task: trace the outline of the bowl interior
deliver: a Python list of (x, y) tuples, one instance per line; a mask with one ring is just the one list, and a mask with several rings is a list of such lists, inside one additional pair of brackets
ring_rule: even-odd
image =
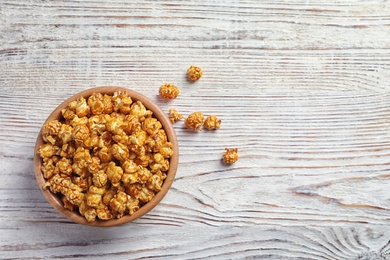
[(153, 199), (144, 205), (132, 215), (126, 215), (119, 219), (103, 220), (97, 220), (93, 222), (88, 222), (82, 215), (77, 212), (71, 211), (64, 208), (62, 202), (59, 197), (48, 190), (43, 190), (42, 188), (46, 181), (41, 171), (42, 160), (38, 152), (39, 148), (44, 142), (41, 135), (42, 129), (40, 132), (37, 139), (35, 147), (34, 162), (35, 174), (39, 187), (49, 203), (63, 215), (69, 219), (77, 223), (86, 225), (106, 227), (120, 225), (134, 220), (142, 216), (154, 208), (163, 198), (169, 189), (175, 177), (178, 165), (178, 144), (175, 132), (169, 119), (159, 106), (145, 96), (139, 93), (129, 89), (120, 87), (101, 87), (93, 88), (80, 92), (66, 100), (62, 103), (50, 114), (45, 123), (54, 120), (62, 120), (61, 110), (65, 108), (70, 102), (81, 97), (87, 98), (94, 93), (99, 93), (111, 95), (115, 92), (120, 91), (127, 91), (133, 101), (141, 101), (147, 109), (151, 110), (156, 118), (160, 121), (167, 135), (168, 141), (172, 143), (173, 155), (170, 159), (170, 166), (166, 178), (163, 183), (161, 191), (156, 194)]

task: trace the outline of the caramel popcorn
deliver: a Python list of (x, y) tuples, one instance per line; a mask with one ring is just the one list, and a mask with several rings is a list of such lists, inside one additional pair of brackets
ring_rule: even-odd
[(182, 119), (183, 117), (183, 115), (178, 113), (177, 110), (176, 110), (173, 108), (172, 107), (169, 111), (169, 118), (171, 122), (172, 123), (173, 123)]
[(132, 100), (129, 96), (128, 98), (127, 92), (124, 92), (121, 91), (114, 93), (113, 100), (113, 108), (115, 112), (119, 112), (118, 111), (123, 114), (127, 114), (129, 113), (131, 109), (130, 106), (132, 104)]
[(231, 164), (235, 163), (238, 159), (238, 150), (237, 148), (233, 148), (229, 149), (230, 148), (225, 148), (225, 153), (223, 155), (223, 162), (227, 164)]
[[(87, 98), (80, 98), (69, 103), (67, 107), (61, 111), (64, 120), (55, 120), (45, 123), (42, 129), (42, 136), (44, 143), (38, 150), (43, 162), (41, 170), (46, 182), (43, 188), (58, 194), (65, 208), (72, 211), (78, 211), (90, 223), (97, 219), (104, 220), (119, 218), (127, 214), (132, 214), (149, 201), (160, 191), (167, 172), (169, 168), (169, 159), (173, 156), (172, 144), (168, 140), (162, 125), (140, 101), (133, 101), (126, 91), (118, 91), (111, 96), (95, 93)], [(166, 84), (162, 91), (166, 95), (176, 97), (179, 92), (177, 88), (172, 85)]]
[(138, 101), (134, 103), (131, 106), (130, 110), (130, 114), (135, 116), (138, 118), (139, 122), (143, 122), (147, 117), (151, 117), (152, 113), (151, 111), (146, 109), (146, 107), (141, 103), (143, 102)]
[(45, 179), (49, 179), (53, 176), (58, 173), (58, 172), (55, 165), (54, 164), (53, 159), (46, 157), (43, 166), (42, 165), (41, 170)]
[(174, 99), (180, 94), (180, 90), (174, 85), (172, 84), (165, 84), (161, 86), (159, 90), (159, 95), (164, 99)]
[(209, 130), (213, 130), (221, 128), (220, 127), (220, 123), (221, 125), (222, 120), (221, 120), (214, 115), (209, 115), (204, 122), (204, 127)]
[(45, 189), (49, 188), (53, 193), (57, 193), (59, 192), (66, 197), (67, 200), (74, 205), (80, 205), (81, 203), (84, 199), (84, 194), (79, 186), (71, 182), (70, 178), (68, 177), (65, 178), (60, 176), (58, 173), (51, 178), (46, 183), (43, 188)]
[(87, 193), (86, 199), (87, 205), (91, 207), (96, 208), (99, 206), (102, 201), (102, 197), (106, 191), (105, 188), (99, 188), (95, 186), (90, 186)]
[(90, 108), (92, 114), (94, 115), (98, 115), (102, 114), (104, 109), (103, 96), (101, 93), (93, 93), (88, 99), (87, 103)]
[(46, 158), (51, 157), (57, 154), (59, 150), (59, 147), (53, 145), (49, 143), (45, 143), (47, 144), (44, 144), (39, 148), (39, 152), (43, 158)]
[(107, 179), (108, 181), (107, 175), (104, 170), (101, 170), (94, 174), (92, 179), (93, 183), (94, 186), (99, 187), (104, 187), (107, 183)]
[(184, 122), (186, 126), (188, 129), (201, 130), (203, 125), (204, 117), (203, 113), (199, 112), (194, 112), (187, 117)]
[(119, 186), (123, 173), (123, 169), (115, 164), (114, 162), (110, 162), (108, 165), (106, 173), (107, 173), (107, 177), (109, 181), (110, 179), (111, 184), (115, 187)]
[(52, 120), (54, 121), (49, 122), (43, 126), (42, 131), (42, 137), (45, 142), (48, 142), (54, 145), (56, 141), (56, 137), (57, 137), (60, 131), (62, 123), (57, 120)]
[(195, 81), (199, 80), (203, 74), (202, 69), (199, 67), (194, 66), (190, 66), (187, 71), (187, 75), (190, 80)]
[(72, 174), (72, 167), (71, 160), (67, 159), (68, 158), (62, 157), (56, 164), (56, 168), (60, 174), (61, 173), (62, 173), (69, 176), (70, 175)]

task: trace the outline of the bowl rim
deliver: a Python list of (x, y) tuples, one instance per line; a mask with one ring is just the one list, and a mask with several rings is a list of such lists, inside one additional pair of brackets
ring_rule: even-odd
[[(131, 89), (117, 86), (103, 86), (90, 88), (77, 93), (68, 98), (55, 108), (50, 114), (42, 125), (37, 138), (34, 150), (34, 164), (35, 176), (40, 189), (44, 196), (51, 205), (64, 216), (70, 220), (76, 223), (89, 226), (108, 227), (121, 225), (132, 221), (141, 217), (153, 209), (165, 196), (172, 184), (177, 171), (179, 159), (178, 155), (179, 151), (178, 143), (176, 133), (166, 113), (153, 101), (144, 95)], [(42, 138), (42, 128), (44, 124), (50, 121), (61, 118), (61, 110), (65, 108), (71, 101), (76, 100), (81, 97), (87, 98), (94, 93), (98, 93), (111, 95), (118, 91), (127, 91), (127, 92), (133, 101), (141, 101), (147, 109), (152, 111), (154, 116), (161, 122), (162, 126), (166, 133), (168, 141), (172, 143), (173, 155), (170, 159), (170, 166), (166, 178), (163, 183), (162, 188), (153, 198), (152, 200), (148, 202), (131, 215), (126, 215), (118, 219), (104, 220), (97, 219), (93, 222), (88, 222), (81, 214), (64, 208), (62, 202), (59, 197), (52, 193), (49, 189), (45, 190), (42, 188), (46, 181), (41, 171), (42, 159), (38, 152), (39, 148), (44, 142)]]

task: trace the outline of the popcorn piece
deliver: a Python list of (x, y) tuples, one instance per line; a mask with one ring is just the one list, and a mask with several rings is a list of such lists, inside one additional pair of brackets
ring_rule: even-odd
[(111, 199), (109, 208), (114, 212), (117, 213), (117, 218), (120, 218), (124, 213), (127, 208), (127, 194), (124, 192), (120, 191)]
[(113, 154), (111, 153), (111, 149), (107, 146), (103, 146), (97, 153), (98, 156), (102, 163), (107, 163), (113, 160), (114, 158)]
[(56, 164), (56, 168), (58, 171), (59, 172), (69, 176), (71, 175), (73, 171), (72, 168), (72, 164), (71, 160), (70, 160), (66, 158), (61, 158)]
[[(137, 148), (144, 146), (144, 144), (146, 140), (147, 135), (145, 131), (136, 131), (138, 132), (134, 133), (130, 136), (129, 137), (128, 141), (129, 141), (127, 145), (130, 147), (139, 147)], [(134, 149), (131, 150), (135, 151)]]
[(221, 120), (214, 115), (209, 115), (204, 122), (204, 127), (209, 130), (213, 130), (221, 128), (220, 127), (220, 123), (221, 125), (222, 120)]
[(70, 125), (64, 124), (62, 124), (58, 134), (58, 136), (62, 141), (63, 144), (66, 144), (72, 141), (72, 137), (73, 129)]
[(84, 194), (79, 186), (71, 182), (70, 178), (64, 178), (57, 174), (56, 174), (47, 182), (45, 184), (43, 188), (45, 189), (49, 188), (53, 193), (60, 193), (65, 196), (68, 201), (74, 205), (80, 205), (84, 198)]
[(142, 126), (143, 130), (147, 132), (149, 135), (153, 135), (157, 133), (162, 127), (162, 124), (155, 118), (146, 118), (142, 124)]
[(102, 114), (104, 115), (95, 115), (89, 118), (88, 121), (87, 125), (92, 136), (93, 135), (98, 135), (98, 136), (102, 134), (106, 131), (106, 125), (107, 121), (111, 118), (110, 117), (109, 115)]
[(117, 166), (116, 166), (114, 162), (110, 162), (108, 165), (106, 173), (108, 179), (114, 187), (116, 187), (120, 185), (120, 182), (123, 174), (123, 170), (121, 167)]
[(160, 97), (164, 99), (175, 99), (180, 94), (180, 90), (173, 84), (165, 84), (160, 87), (159, 92)]
[(94, 134), (88, 137), (84, 140), (83, 145), (87, 148), (92, 149), (94, 147), (98, 146), (100, 139), (99, 141), (99, 136), (98, 136)]
[(73, 144), (71, 143), (66, 143), (68, 144), (63, 144), (59, 155), (62, 157), (68, 158), (69, 159), (73, 158), (74, 155), (76, 150)]
[(96, 209), (92, 208), (89, 208), (85, 213), (84, 215), (88, 222), (94, 222), (96, 218), (97, 212), (96, 214)]
[(204, 117), (203, 113), (199, 112), (194, 112), (187, 117), (184, 122), (187, 128), (190, 129), (197, 130), (201, 130), (203, 125)]
[(73, 163), (72, 167), (74, 172), (75, 173), (80, 176), (84, 176), (83, 177), (88, 174), (88, 166), (91, 162), (92, 159), (88, 149), (81, 147), (77, 148), (77, 149), (73, 158)]
[(54, 176), (54, 175), (59, 172), (56, 172), (56, 168), (54, 164), (53, 159), (49, 158), (50, 159), (45, 160), (42, 165), (41, 170), (45, 179), (49, 179)]
[(155, 195), (155, 193), (147, 188), (148, 187), (142, 187), (141, 192), (139, 194), (139, 198), (137, 198), (141, 201), (139, 202), (145, 203), (150, 202), (148, 201), (152, 200)]
[(55, 143), (56, 138), (60, 131), (62, 123), (57, 120), (53, 120), (44, 124), (42, 128), (42, 137), (45, 142), (49, 142), (54, 145)]
[(90, 186), (88, 190), (88, 192), (86, 198), (87, 205), (91, 207), (96, 208), (99, 206), (102, 201), (102, 197), (106, 191), (105, 188), (99, 188), (95, 186)]
[(74, 120), (72, 119), (76, 116), (75, 111), (71, 110), (68, 106), (68, 108), (62, 109), (61, 112), (62, 116), (68, 121)]
[(130, 198), (132, 197), (128, 195), (127, 197), (128, 197), (127, 201), (126, 206), (128, 210), (130, 215), (134, 214), (140, 207), (139, 202), (139, 200), (137, 199)]
[(123, 129), (121, 127), (124, 121), (117, 117), (111, 117), (109, 121), (107, 122), (106, 127), (107, 125), (107, 130), (111, 132), (109, 133), (121, 135), (123, 133)]
[(224, 163), (228, 164), (232, 164), (236, 162), (237, 161), (239, 157), (238, 156), (238, 150), (237, 148), (233, 148), (229, 149), (230, 148), (225, 148), (226, 152), (223, 154), (223, 158), (222, 158)]
[(102, 170), (101, 170), (94, 174), (92, 179), (94, 187), (95, 186), (101, 188), (99, 187), (104, 187), (107, 183), (108, 179), (106, 173)]
[(119, 144), (114, 144), (111, 148), (111, 152), (116, 159), (122, 162), (124, 162), (129, 156), (129, 150), (127, 146), (121, 143), (117, 143)]
[(167, 159), (168, 158), (172, 157), (174, 153), (172, 149), (172, 145), (171, 143), (167, 143), (166, 146), (161, 147), (159, 151), (159, 152), (163, 157)]
[(44, 158), (48, 158), (58, 154), (60, 149), (58, 149), (60, 148), (49, 143), (47, 143), (42, 145), (41, 145), (38, 151), (41, 157)]
[(190, 66), (187, 71), (187, 75), (190, 80), (195, 81), (199, 80), (202, 77), (203, 73), (201, 68), (199, 67), (194, 66)]
[(113, 111), (113, 106), (112, 97), (106, 94), (103, 97), (103, 113), (106, 114), (111, 114)]
[(154, 175), (149, 178), (147, 182), (147, 186), (148, 190), (155, 191), (160, 191), (162, 186), (163, 180), (159, 175)]
[(152, 112), (146, 109), (146, 107), (139, 101), (137, 101), (131, 105), (130, 113), (131, 115), (135, 115), (138, 119), (140, 123), (141, 122), (145, 120), (145, 118), (150, 117), (152, 114)]
[(88, 171), (93, 174), (95, 175), (96, 174), (100, 171), (101, 167), (100, 160), (98, 157), (94, 156), (95, 157), (91, 157), (91, 159), (89, 163), (88, 164)]
[(88, 99), (87, 103), (90, 108), (92, 114), (94, 115), (98, 115), (102, 114), (104, 110), (103, 95), (100, 93), (93, 93)]
[(122, 181), (125, 185), (132, 184), (136, 183), (138, 180), (138, 174), (139, 166), (132, 160), (126, 160), (122, 165), (123, 171), (124, 169), (124, 173), (122, 176)]
[(107, 147), (111, 146), (113, 139), (111, 134), (107, 131), (103, 132), (99, 137), (99, 142), (98, 147), (101, 148)]
[(80, 187), (83, 192), (87, 191), (91, 185), (92, 180), (91, 182), (90, 176), (86, 175), (87, 176), (83, 177), (72, 175), (71, 178), (72, 183), (73, 183)]
[(78, 117), (76, 114), (73, 119), (69, 122), (72, 127), (74, 127), (78, 125), (87, 125), (88, 123), (88, 118), (86, 117)]
[(84, 97), (80, 97), (77, 101), (75, 109), (76, 115), (79, 117), (84, 117), (90, 115), (91, 110), (87, 103), (85, 98)]
[(129, 114), (131, 109), (130, 108), (131, 103), (132, 105), (132, 100), (128, 95), (127, 91), (117, 91), (119, 92), (115, 92), (113, 98), (112, 97), (113, 103), (113, 108), (115, 112), (119, 112), (118, 111), (123, 114)]
[(74, 128), (72, 136), (73, 136), (73, 139), (79, 147), (84, 145), (84, 141), (89, 138), (89, 128), (84, 124), (79, 124), (74, 127)]
[(124, 119), (124, 124), (122, 125), (122, 129), (124, 130), (126, 134), (130, 135), (136, 132), (140, 131), (141, 127), (141, 122), (140, 124), (138, 116), (133, 114), (128, 114)]
[(167, 170), (169, 167), (169, 161), (165, 159), (163, 155), (159, 153), (155, 153), (157, 154), (154, 154), (153, 159), (154, 160), (150, 165), (151, 170), (152, 172), (156, 172), (161, 170), (162, 171), (167, 171)]
[(103, 203), (101, 203), (96, 210), (97, 216), (99, 219), (104, 220), (108, 220), (113, 218), (113, 216), (107, 205), (106, 205)]
[(136, 184), (133, 184), (126, 186), (126, 193), (130, 195), (133, 198), (138, 199), (140, 195), (143, 185), (139, 183), (134, 183)]
[(102, 202), (106, 205), (108, 206), (110, 203), (110, 202), (114, 197), (117, 192), (117, 188), (113, 186), (112, 186), (107, 190), (106, 191), (102, 198)]
[(183, 115), (178, 113), (177, 110), (176, 110), (173, 108), (172, 107), (169, 111), (169, 118), (171, 122), (171, 123), (175, 123), (177, 121), (181, 120), (183, 117)]
[(88, 206), (86, 202), (87, 201), (83, 201), (80, 205), (79, 207), (79, 211), (81, 215), (85, 217), (88, 222), (94, 222), (96, 219), (97, 214), (96, 209)]
[(145, 184), (152, 176), (151, 172), (146, 168), (141, 166), (140, 165), (138, 172), (137, 171), (138, 175), (138, 182), (142, 184)]

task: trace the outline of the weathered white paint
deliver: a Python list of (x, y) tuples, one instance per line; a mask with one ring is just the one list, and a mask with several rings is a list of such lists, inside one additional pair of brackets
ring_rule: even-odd
[[(257, 1), (253, 0), (219, 1), (214, 0), (196, 1), (20, 1), (2, 0), (0, 7), (0, 228), (0, 258), (111, 258), (173, 258), (356, 259), (390, 259), (390, 105), (390, 3), (386, 1), (306, 1), (300, 0)], [(174, 107), (185, 115), (195, 111), (218, 115), (223, 120), (221, 130), (211, 132), (191, 133), (184, 128), (182, 120), (175, 125), (180, 145), (180, 166), (172, 188), (159, 206), (143, 218), (122, 227), (100, 229), (76, 225), (63, 218), (47, 203), (37, 187), (32, 166), (33, 148), (38, 131), (51, 110), (66, 98), (81, 90), (101, 85), (119, 85), (139, 91), (159, 103), (164, 110)], [(182, 91), (178, 99), (167, 103), (157, 97), (159, 85), (167, 82), (175, 83)], [(220, 160), (225, 147), (238, 147), (241, 158), (236, 164), (226, 167)], [(204, 77), (194, 84), (186, 80), (185, 71), (192, 64), (202, 66)]]

